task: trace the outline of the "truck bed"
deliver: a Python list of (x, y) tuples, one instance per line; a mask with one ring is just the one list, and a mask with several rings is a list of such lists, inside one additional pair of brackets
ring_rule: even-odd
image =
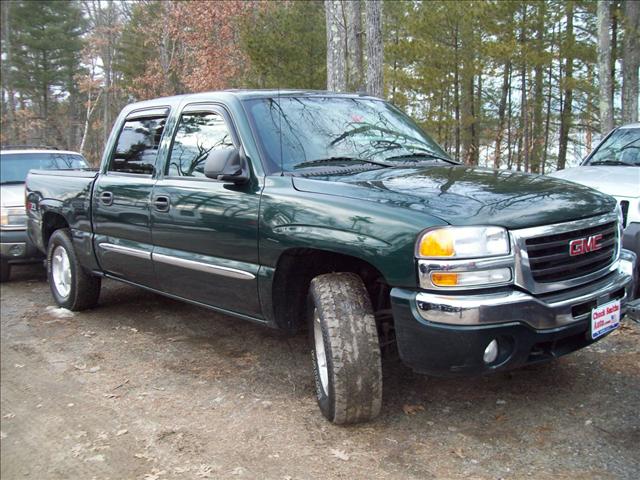
[(33, 221), (28, 221), (28, 234), (30, 239), (40, 250), (45, 251), (46, 247), (42, 238), (43, 229), (42, 222), (47, 213), (55, 213), (60, 214), (68, 220), (70, 229), (91, 232), (91, 196), (94, 180), (98, 174), (98, 169), (85, 170), (31, 170), (26, 180), (27, 202), (38, 204), (38, 211), (30, 210), (29, 215)]

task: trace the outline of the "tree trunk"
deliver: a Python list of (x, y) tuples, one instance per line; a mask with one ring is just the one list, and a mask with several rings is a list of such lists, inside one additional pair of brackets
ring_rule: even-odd
[(360, 91), (364, 89), (363, 80), (364, 76), (363, 67), (362, 33), (361, 6), (360, 0), (352, 0), (345, 3), (347, 31), (347, 46), (348, 76), (348, 86), (350, 91)]
[(86, 117), (82, 136), (79, 149), (79, 153), (83, 154), (88, 136), (90, 123), (91, 118), (97, 104), (98, 104), (102, 91), (99, 91), (97, 96), (95, 100), (92, 105), (92, 93), (89, 89), (88, 96), (87, 106), (86, 113)]
[(598, 39), (598, 64), (599, 86), (599, 109), (600, 113), (601, 129), (603, 133), (610, 131), (613, 127), (614, 122), (613, 115), (611, 63), (611, 44), (610, 40), (611, 12), (611, 4), (610, 0), (598, 0), (597, 7)]
[(346, 91), (346, 60), (344, 46), (346, 42), (346, 34), (343, 21), (344, 17), (342, 9), (342, 2), (339, 0), (325, 0), (326, 29), (327, 33), (327, 90), (331, 91), (342, 92)]
[[(41, 115), (42, 125), (40, 142), (44, 145), (50, 145), (51, 143), (48, 137), (49, 129), (49, 83), (43, 82), (41, 86)], [(46, 52), (43, 52), (42, 57), (42, 64), (44, 69), (46, 70), (50, 68)]]
[(367, 92), (371, 95), (382, 98), (384, 95), (383, 72), (383, 48), (382, 25), (382, 0), (368, 0), (365, 7), (366, 21), (367, 64), (366, 75), (366, 80)]
[(11, 75), (12, 61), (12, 55), (10, 29), (10, 14), (11, 2), (1, 2), (2, 14), (2, 40), (4, 44), (5, 59), (1, 62), (2, 72), (2, 84), (7, 93), (7, 124), (5, 125), (9, 134), (8, 143), (17, 143), (17, 126), (15, 120), (15, 113), (16, 109), (15, 100), (15, 94)]
[(508, 83), (509, 83), (507, 104), (507, 168), (511, 170), (513, 160), (512, 145), (512, 104), (511, 83), (512, 73), (510, 68), (509, 74), (509, 78)]
[(573, 10), (573, 2), (570, 1), (565, 4), (566, 8), (567, 21), (566, 26), (567, 39), (564, 52), (565, 62), (565, 75), (564, 100), (561, 112), (559, 142), (558, 163), (557, 165), (559, 170), (565, 168), (567, 152), (569, 133), (571, 126), (573, 87), (573, 57), (574, 53)]
[(526, 66), (523, 60), (523, 64), (520, 71), (521, 97), (520, 102), (520, 123), (519, 127), (520, 133), (518, 152), (517, 170), (521, 171), (524, 162), (524, 169), (527, 170), (529, 161), (528, 128), (528, 119), (527, 114), (528, 107), (526, 73)]
[[(545, 129), (544, 138), (543, 155), (541, 167), (541, 173), (545, 174), (548, 155), (548, 148), (550, 128), (551, 107), (552, 93), (552, 80), (553, 62), (551, 61), (548, 65), (547, 77), (548, 89), (546, 103)], [(552, 46), (551, 53), (552, 59), (554, 51), (553, 46), (555, 40), (555, 30), (556, 26), (554, 23), (553, 27), (551, 41)]]
[(498, 109), (498, 127), (495, 141), (495, 145), (494, 168), (500, 168), (501, 156), (501, 144), (504, 132), (505, 113), (506, 109), (508, 92), (510, 87), (509, 83), (511, 66), (510, 60), (507, 60), (504, 65), (503, 78), (500, 101)]
[(638, 122), (639, 75), (640, 61), (640, 2), (628, 0), (624, 4), (624, 37), (622, 57), (623, 80), (622, 93), (622, 124)]
[(460, 162), (461, 135), (460, 94), (460, 79), (459, 56), (459, 25), (456, 23), (454, 39), (454, 103), (455, 125), (455, 159)]
[[(611, 13), (610, 11), (612, 25), (611, 38), (611, 70), (612, 88), (610, 94), (612, 105), (614, 101), (614, 94), (617, 88), (616, 79), (616, 62), (618, 58), (618, 18), (620, 14), (617, 2), (612, 2), (611, 5)], [(613, 111), (614, 116), (615, 118), (615, 111)]]
[[(534, 173), (540, 173), (543, 156), (544, 143), (543, 132), (544, 131), (543, 108), (545, 99), (543, 89), (544, 65), (540, 59), (536, 59), (534, 70), (533, 120), (532, 124), (531, 147), (530, 171)], [(539, 2), (537, 5), (536, 18), (536, 32), (535, 45), (537, 51), (543, 52), (545, 48), (545, 40), (544, 36), (545, 28), (546, 6), (546, 2)]]

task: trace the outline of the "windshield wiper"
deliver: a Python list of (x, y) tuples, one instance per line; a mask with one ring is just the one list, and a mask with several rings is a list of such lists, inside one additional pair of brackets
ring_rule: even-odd
[(24, 184), (25, 182), (26, 181), (16, 180), (10, 180), (8, 181), (4, 181), (0, 182), (0, 185), (7, 185), (20, 184)]
[(295, 165), (294, 169), (311, 167), (312, 166), (316, 166), (324, 164), (328, 164), (344, 162), (353, 162), (369, 164), (376, 165), (384, 167), (392, 167), (388, 163), (380, 162), (372, 160), (355, 157), (343, 156), (335, 156), (333, 157), (323, 158), (306, 161)]
[(639, 166), (637, 165), (632, 163), (615, 160), (602, 160), (600, 161), (590, 162), (589, 165), (613, 165), (632, 166)]
[(452, 160), (431, 152), (423, 152), (412, 153), (394, 156), (388, 157), (384, 160), (414, 159), (427, 158), (445, 161), (448, 163), (457, 163)]

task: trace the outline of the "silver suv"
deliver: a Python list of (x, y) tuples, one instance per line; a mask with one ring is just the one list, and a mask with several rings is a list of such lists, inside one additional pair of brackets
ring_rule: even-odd
[(30, 169), (83, 169), (88, 168), (88, 163), (82, 155), (76, 152), (44, 148), (32, 148), (21, 146), (2, 147), (0, 154), (0, 281), (5, 282), (10, 278), (11, 268), (14, 264), (39, 262), (43, 259), (42, 254), (28, 242), (26, 231), (26, 219), (24, 183)]

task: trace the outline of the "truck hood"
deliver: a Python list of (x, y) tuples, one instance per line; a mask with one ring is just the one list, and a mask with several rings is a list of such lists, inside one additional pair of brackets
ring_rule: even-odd
[(21, 184), (9, 184), (0, 186), (0, 203), (2, 207), (7, 207), (24, 206), (25, 202), (25, 186), (22, 182)]
[(586, 166), (562, 170), (552, 173), (551, 176), (588, 186), (604, 193), (617, 197), (628, 197), (635, 198), (640, 197), (640, 167), (624, 166), (606, 166)]
[(301, 191), (340, 196), (377, 202), (391, 206), (411, 209), (432, 215), (452, 225), (495, 225), (513, 229), (564, 222), (611, 212), (615, 206), (615, 200), (590, 188), (545, 176), (456, 165), (452, 166), (434, 166), (407, 168), (388, 168), (348, 174), (339, 172), (331, 175), (293, 178), (294, 187)]

